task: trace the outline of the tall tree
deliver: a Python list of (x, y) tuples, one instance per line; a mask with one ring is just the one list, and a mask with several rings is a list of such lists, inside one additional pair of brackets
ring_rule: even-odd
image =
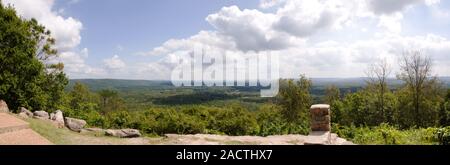
[(280, 99), (279, 103), (281, 104), (282, 108), (281, 112), (283, 117), (285, 118), (288, 123), (300, 123), (305, 126), (309, 125), (309, 108), (311, 105), (312, 99), (310, 95), (311, 80), (307, 79), (305, 75), (301, 75), (299, 80), (297, 81), (292, 80), (282, 81), (279, 95)]
[(331, 105), (332, 104), (336, 101), (340, 100), (340, 92), (339, 87), (338, 89), (335, 85), (331, 85), (326, 87), (325, 92), (324, 100), (326, 103)]
[[(405, 87), (404, 92), (407, 94), (405, 98), (410, 101), (412, 111), (408, 113), (412, 114), (413, 120), (410, 124), (412, 126), (417, 126), (422, 127), (427, 126), (431, 126), (436, 124), (437, 113), (439, 105), (435, 105), (442, 100), (442, 85), (436, 76), (432, 76), (432, 62), (430, 58), (419, 51), (413, 51), (404, 53), (402, 57), (400, 62), (400, 66), (401, 72), (396, 76), (401, 80), (405, 81)], [(402, 105), (409, 105), (407, 103)]]
[(366, 73), (368, 77), (368, 81), (367, 82), (369, 90), (371, 90), (375, 93), (377, 98), (377, 102), (375, 104), (377, 110), (380, 114), (381, 120), (386, 123), (386, 112), (385, 114), (386, 108), (385, 103), (386, 97), (386, 93), (391, 92), (388, 88), (387, 80), (392, 70), (390, 65), (388, 64), (387, 59), (382, 59), (370, 65)]
[(70, 108), (74, 110), (79, 110), (84, 108), (81, 107), (85, 106), (82, 104), (97, 104), (98, 101), (97, 100), (95, 95), (91, 92), (87, 86), (81, 83), (77, 82), (76, 82), (72, 89), (69, 93), (70, 99)]
[(124, 106), (122, 105), (124, 104), (122, 98), (120, 98), (117, 91), (116, 90), (108, 89), (104, 89), (102, 90), (101, 90), (97, 93), (100, 95), (101, 101), (101, 111), (104, 113), (114, 111), (122, 110)]
[(59, 63), (50, 63), (49, 59), (56, 56), (57, 52), (52, 46), (56, 42), (51, 36), (50, 31), (46, 30), (44, 26), (38, 24), (35, 19), (27, 20), (20, 18), (12, 7), (5, 7), (0, 1), (0, 98), (6, 100), (12, 109), (16, 110), (18, 107), (23, 106), (34, 110), (39, 109), (51, 109), (55, 108), (61, 98), (62, 89), (67, 83), (67, 79), (65, 75), (62, 71), (63, 65)]

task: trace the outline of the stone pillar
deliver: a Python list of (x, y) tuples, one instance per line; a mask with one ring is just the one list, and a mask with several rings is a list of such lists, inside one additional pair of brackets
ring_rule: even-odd
[(311, 117), (311, 131), (315, 132), (316, 131), (324, 131), (326, 132), (331, 131), (331, 123), (330, 110), (330, 106), (326, 104), (315, 104), (317, 105), (312, 105), (310, 109)]

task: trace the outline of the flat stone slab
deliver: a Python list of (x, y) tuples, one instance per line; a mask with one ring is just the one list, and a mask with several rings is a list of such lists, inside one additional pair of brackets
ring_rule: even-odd
[(0, 113), (0, 134), (3, 133), (10, 132), (18, 130), (25, 129), (29, 128), (29, 127), (28, 123), (13, 116), (7, 113)]
[(326, 104), (317, 104), (313, 105), (309, 108), (312, 109), (329, 109), (330, 107), (330, 105)]
[(52, 143), (34, 131), (30, 129), (23, 129), (17, 131), (9, 132), (0, 134), (0, 145), (48, 145), (52, 144)]
[(331, 133), (328, 131), (313, 131), (307, 136), (306, 136), (304, 144), (307, 145), (326, 145), (331, 144)]
[(13, 115), (8, 113), (0, 113), (0, 145), (45, 145), (52, 144), (52, 143), (31, 129), (30, 130), (29, 125), (26, 121), (21, 120)]

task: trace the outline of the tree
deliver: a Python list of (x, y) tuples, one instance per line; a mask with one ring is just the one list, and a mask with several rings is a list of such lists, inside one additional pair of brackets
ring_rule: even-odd
[(4, 7), (0, 2), (0, 94), (0, 98), (4, 99), (9, 104), (10, 108), (15, 110), (22, 106), (33, 110), (42, 109), (53, 109), (61, 101), (63, 88), (67, 83), (67, 79), (62, 71), (63, 65), (59, 63), (55, 64), (49, 63), (48, 59), (56, 56), (57, 51), (51, 46), (55, 44), (55, 40), (51, 38), (51, 33), (38, 23), (35, 19), (27, 20), (20, 18), (12, 7)]
[(450, 126), (450, 89), (448, 89), (447, 92), (445, 99), (445, 100), (441, 106), (441, 108), (439, 114), (439, 125), (443, 127)]
[(375, 93), (377, 100), (375, 104), (377, 110), (379, 111), (382, 122), (386, 122), (388, 117), (387, 116), (385, 112), (387, 110), (385, 104), (386, 97), (386, 93), (389, 93), (390, 91), (388, 88), (387, 79), (391, 72), (391, 67), (388, 63), (386, 59), (382, 59), (382, 60), (376, 62), (371, 65), (370, 66), (367, 71), (368, 80), (367, 83), (367, 88)]
[(432, 62), (430, 58), (424, 55), (419, 51), (413, 51), (404, 53), (400, 62), (401, 73), (397, 75), (398, 79), (405, 81), (405, 86), (403, 90), (404, 95), (403, 97), (402, 104), (403, 114), (408, 113), (414, 118), (407, 122), (403, 123), (409, 126), (416, 126), (423, 127), (436, 125), (438, 116), (437, 112), (439, 108), (439, 103), (442, 102), (442, 85), (436, 76), (431, 76), (432, 70)]
[(101, 104), (101, 111), (104, 113), (114, 111), (122, 110), (124, 106), (123, 107), (124, 102), (122, 98), (120, 98), (117, 91), (110, 89), (105, 89), (101, 90), (97, 93), (100, 95), (101, 101), (100, 106)]
[(334, 85), (329, 85), (331, 86), (327, 86), (325, 90), (325, 94), (324, 98), (325, 102), (326, 103), (331, 105), (332, 104), (336, 101), (340, 100), (340, 92), (339, 88), (338, 88)]
[(82, 110), (85, 104), (96, 104), (93, 106), (98, 106), (97, 104), (98, 100), (94, 93), (91, 92), (87, 86), (81, 83), (77, 82), (76, 82), (72, 89), (69, 93), (70, 99), (70, 108), (74, 110)]
[(284, 119), (290, 124), (295, 124), (304, 127), (309, 127), (309, 108), (311, 105), (312, 99), (310, 95), (311, 80), (307, 79), (304, 75), (301, 75), (299, 80), (297, 81), (292, 80), (282, 81), (279, 96), (280, 97), (279, 102), (282, 108), (281, 112)]

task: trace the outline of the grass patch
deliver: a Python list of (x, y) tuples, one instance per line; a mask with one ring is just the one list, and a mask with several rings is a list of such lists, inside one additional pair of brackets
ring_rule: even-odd
[(70, 130), (64, 129), (59, 129), (54, 126), (51, 122), (42, 120), (34, 119), (25, 119), (29, 124), (30, 128), (49, 140), (51, 142), (55, 144), (70, 144), (70, 140), (66, 138), (68, 137), (66, 136), (70, 136), (73, 134)]
[(353, 127), (355, 126), (346, 127), (336, 126), (334, 125), (332, 130), (336, 133), (341, 137), (351, 141), (356, 144), (373, 145), (435, 145), (439, 143), (434, 139), (436, 128), (414, 128), (403, 130), (397, 129), (396, 127), (390, 126), (386, 124), (381, 124), (380, 126), (372, 127)]
[[(95, 144), (104, 145), (111, 144), (115, 145), (130, 144), (136, 144), (131, 141), (136, 139), (128, 139), (122, 138), (110, 137), (98, 132), (89, 132), (79, 133), (71, 131), (66, 128), (58, 128), (49, 121), (42, 120), (29, 118), (24, 120), (29, 123), (31, 129), (35, 131), (47, 139), (51, 142), (58, 145), (90, 145)], [(147, 144), (145, 140), (138, 143)], [(142, 139), (147, 139), (146, 137)]]

